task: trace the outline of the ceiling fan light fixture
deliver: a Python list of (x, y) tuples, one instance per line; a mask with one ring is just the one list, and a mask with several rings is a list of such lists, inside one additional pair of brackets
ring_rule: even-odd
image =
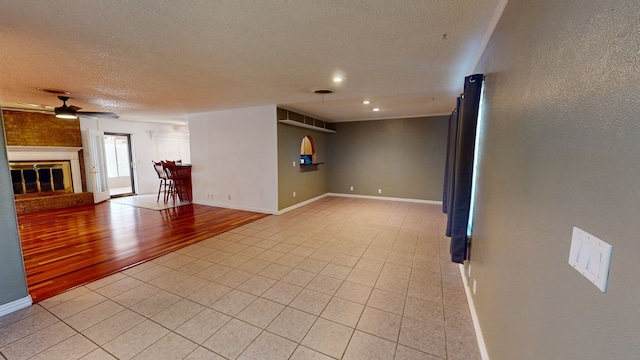
[(72, 105), (67, 105), (66, 101), (70, 100), (68, 96), (57, 96), (63, 103), (63, 105), (59, 107), (56, 107), (54, 113), (57, 118), (70, 119), (76, 119), (80, 116), (83, 116), (91, 118), (98, 117), (104, 117), (116, 119), (120, 117), (116, 114), (111, 112), (97, 112), (77, 111), (82, 108)]
[(76, 119), (78, 118), (76, 115), (68, 113), (59, 113), (55, 115), (57, 117), (55, 118), (68, 119)]
[(59, 99), (63, 101), (63, 105), (60, 107), (56, 107), (55, 110), (55, 116), (56, 118), (67, 119), (77, 119), (76, 110), (74, 110), (74, 108), (67, 106), (66, 101), (70, 99), (69, 98), (68, 96), (58, 96)]

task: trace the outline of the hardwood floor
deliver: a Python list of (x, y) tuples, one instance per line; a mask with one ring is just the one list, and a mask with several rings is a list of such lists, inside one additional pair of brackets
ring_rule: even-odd
[(100, 204), (19, 215), (18, 221), (29, 291), (34, 301), (37, 302), (79, 285), (84, 284), (134, 265), (157, 257), (267, 216), (265, 214), (191, 204), (160, 211), (141, 208), (107, 201)]

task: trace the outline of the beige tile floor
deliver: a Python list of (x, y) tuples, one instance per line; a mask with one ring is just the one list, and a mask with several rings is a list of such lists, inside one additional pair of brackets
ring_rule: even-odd
[(268, 217), (46, 300), (30, 307), (0, 318), (0, 355), (5, 359), (296, 359), (481, 359), (458, 267), (449, 261), (447, 237), (442, 236), (445, 218), (440, 211), (440, 206), (364, 199), (328, 197), (280, 216)]

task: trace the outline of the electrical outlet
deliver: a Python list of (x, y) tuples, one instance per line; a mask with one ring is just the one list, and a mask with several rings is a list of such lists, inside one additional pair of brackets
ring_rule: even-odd
[(382, 189), (378, 189), (378, 194), (381, 194), (382, 193)]
[(293, 193), (293, 197), (296, 197), (296, 193), (295, 190)]
[(296, 161), (293, 161), (293, 167), (297, 166), (296, 165)]
[(227, 200), (231, 200), (231, 196), (229, 193), (227, 198), (229, 199)]
[(350, 186), (350, 191), (354, 191), (354, 187), (352, 186)]

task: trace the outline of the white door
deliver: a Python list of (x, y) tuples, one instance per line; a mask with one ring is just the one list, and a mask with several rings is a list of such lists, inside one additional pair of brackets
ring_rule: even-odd
[(85, 148), (88, 156), (85, 156), (88, 160), (87, 164), (88, 168), (87, 185), (89, 191), (93, 192), (94, 196), (94, 203), (98, 203), (109, 199), (110, 195), (108, 187), (106, 165), (105, 166), (104, 137), (104, 133), (97, 130), (86, 130), (85, 137), (86, 135)]

